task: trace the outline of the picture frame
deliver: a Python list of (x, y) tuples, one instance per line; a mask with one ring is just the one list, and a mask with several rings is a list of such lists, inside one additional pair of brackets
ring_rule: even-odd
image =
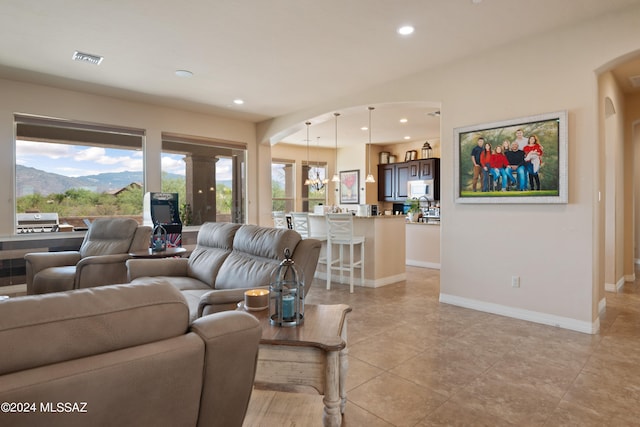
[[(454, 128), (454, 197), (456, 203), (510, 203), (517, 204), (568, 203), (568, 115), (566, 111), (560, 111), (459, 128)], [(487, 143), (497, 156), (493, 161), (493, 167), (484, 161), (489, 157), (481, 151), (487, 149)], [(509, 142), (511, 153), (504, 153), (508, 159), (507, 166), (501, 167), (504, 162), (499, 154), (506, 145), (505, 141)], [(474, 166), (479, 152), (482, 157), (481, 165)], [(518, 148), (513, 147), (514, 142), (518, 142)], [(522, 156), (524, 161), (520, 163)]]
[(347, 171), (339, 171), (340, 183), (340, 204), (359, 204), (359, 170), (351, 170)]

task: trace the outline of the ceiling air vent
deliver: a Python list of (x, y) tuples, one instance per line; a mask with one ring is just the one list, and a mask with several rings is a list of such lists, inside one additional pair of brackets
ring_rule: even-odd
[(102, 61), (103, 57), (95, 55), (79, 52), (80, 51), (75, 51), (72, 58), (73, 60), (78, 61), (90, 63), (95, 65), (99, 65)]
[(635, 75), (637, 76), (633, 76), (629, 77), (629, 80), (632, 86), (636, 88), (640, 88), (640, 75)]

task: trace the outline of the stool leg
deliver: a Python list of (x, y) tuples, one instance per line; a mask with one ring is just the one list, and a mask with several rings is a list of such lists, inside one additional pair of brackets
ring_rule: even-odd
[(342, 284), (343, 282), (343, 278), (344, 260), (344, 252), (343, 254), (344, 245), (340, 244), (339, 246), (340, 248), (339, 252), (340, 256), (339, 265), (339, 283)]
[(361, 286), (365, 287), (364, 286), (364, 243), (360, 243), (360, 256), (361, 264), (360, 262), (361, 274)]
[(350, 246), (350, 261), (349, 265), (350, 269), (349, 273), (350, 277), (350, 293), (354, 293), (354, 246), (352, 242), (349, 246)]
[(326, 252), (327, 261), (326, 264), (326, 289), (330, 291), (331, 285), (331, 276), (333, 260), (332, 259), (332, 245), (330, 241), (327, 241)]

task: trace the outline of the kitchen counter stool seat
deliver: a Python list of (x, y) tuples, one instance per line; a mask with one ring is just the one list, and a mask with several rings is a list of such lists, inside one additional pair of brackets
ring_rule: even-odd
[[(354, 236), (353, 231), (353, 215), (349, 213), (347, 214), (327, 214), (326, 218), (327, 228), (327, 288), (329, 291), (331, 284), (332, 272), (336, 269), (339, 273), (339, 279), (342, 284), (343, 272), (348, 271), (349, 275), (350, 292), (354, 293), (354, 268), (360, 268), (360, 283), (364, 286), (364, 250), (365, 236)], [(358, 260), (354, 259), (355, 252), (354, 247), (359, 245), (360, 251), (360, 255)], [(334, 259), (332, 254), (334, 245), (338, 247), (338, 257)], [(349, 257), (345, 260), (345, 248), (349, 249)]]

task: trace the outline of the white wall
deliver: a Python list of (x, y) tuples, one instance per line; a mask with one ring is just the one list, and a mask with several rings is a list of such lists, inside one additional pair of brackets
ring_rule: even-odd
[[(600, 190), (598, 154), (598, 98), (596, 70), (613, 60), (637, 50), (640, 46), (640, 8), (636, 7), (619, 14), (607, 15), (596, 20), (517, 42), (357, 94), (342, 98), (307, 111), (259, 124), (258, 139), (262, 140), (308, 117), (352, 105), (365, 105), (375, 102), (411, 101), (432, 101), (441, 103), (441, 202), (444, 212), (441, 229), (441, 299), (448, 302), (586, 332), (595, 332), (598, 328), (598, 278), (603, 265), (598, 253), (598, 208), (597, 195)], [(569, 203), (558, 205), (468, 205), (454, 203), (454, 149), (453, 132), (454, 128), (550, 112), (559, 110), (569, 111)], [(521, 276), (521, 288), (510, 287), (513, 275)]]
[[(145, 162), (145, 191), (160, 191), (161, 181), (160, 155), (161, 151), (161, 132), (167, 132), (230, 141), (242, 142), (248, 144), (248, 170), (255, 170), (257, 163), (257, 145), (255, 139), (255, 125), (251, 123), (181, 110), (170, 109), (146, 104), (130, 102), (107, 97), (0, 79), (0, 141), (4, 155), (0, 157), (0, 166), (3, 178), (0, 184), (0, 217), (8, 220), (0, 221), (0, 235), (11, 235), (14, 231), (14, 199), (14, 113), (21, 113), (39, 115), (65, 119), (146, 129)], [(258, 209), (257, 196), (258, 175), (250, 173), (248, 179), (248, 222), (256, 222)]]

